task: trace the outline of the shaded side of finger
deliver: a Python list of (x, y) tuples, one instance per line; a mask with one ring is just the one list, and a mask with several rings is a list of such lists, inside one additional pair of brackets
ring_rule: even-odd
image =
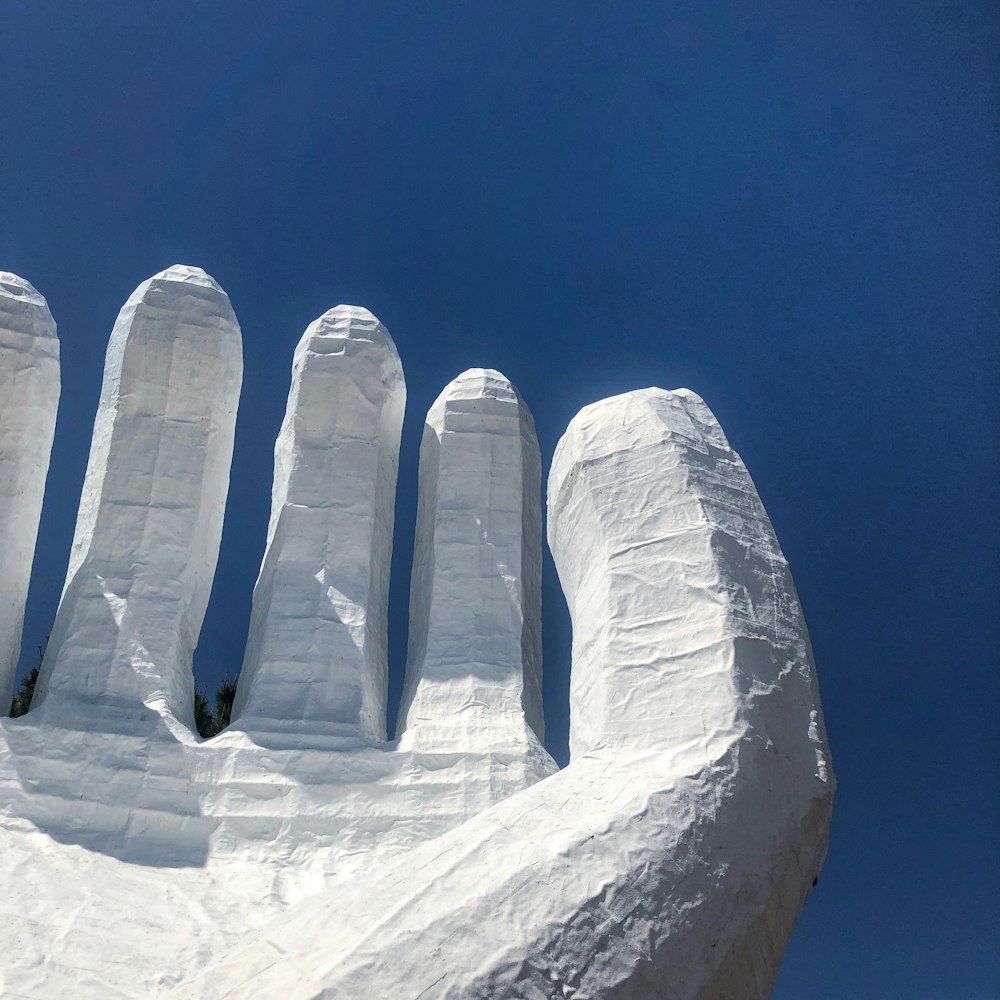
[(0, 576), (5, 594), (0, 604), (0, 715), (6, 715), (11, 702), (14, 677), (19, 656), (24, 612), (60, 393), (59, 343), (53, 318), (46, 301), (27, 280), (8, 272), (0, 272)]

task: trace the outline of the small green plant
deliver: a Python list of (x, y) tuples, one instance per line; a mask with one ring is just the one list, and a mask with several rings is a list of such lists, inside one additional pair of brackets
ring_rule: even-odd
[(230, 724), (233, 705), (237, 687), (237, 680), (230, 681), (227, 674), (215, 694), (215, 705), (214, 714), (219, 726), (219, 732)]
[(14, 718), (22, 716), (27, 713), (30, 706), (39, 673), (39, 666), (35, 666), (22, 680), (15, 693), (10, 707), (10, 716)]
[(38, 645), (38, 663), (22, 680), (15, 692), (11, 705), (10, 714), (12, 718), (20, 717), (27, 713), (30, 707), (49, 637), (47, 635), (45, 643)]
[(219, 731), (214, 729), (214, 716), (210, 706), (207, 689), (201, 690), (196, 688), (194, 698), (194, 713), (196, 729), (201, 736), (206, 738)]
[(214, 707), (210, 704), (207, 689), (195, 690), (195, 721), (198, 732), (204, 738), (215, 736), (229, 725), (238, 682), (229, 680), (227, 673), (214, 696)]

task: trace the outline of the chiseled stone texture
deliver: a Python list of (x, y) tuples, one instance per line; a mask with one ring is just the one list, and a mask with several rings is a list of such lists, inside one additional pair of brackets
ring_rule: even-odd
[(386, 328), (367, 309), (340, 304), (309, 325), (295, 351), (286, 415), (276, 442), (271, 514), (265, 553), (254, 593), (251, 625), (233, 713), (237, 727), (262, 736), (313, 739), (325, 736), (385, 740), (387, 673), (387, 608), (399, 446), (406, 394), (400, 357)]
[(532, 416), (514, 386), (498, 371), (472, 368), (451, 381), (428, 411), (421, 447), (417, 522), (411, 588), (407, 674), (400, 713), (400, 747), (466, 750), (514, 747), (541, 739), (543, 732), (541, 688), (541, 491), (539, 450)]
[(175, 265), (142, 283), (123, 306), (112, 331), (105, 362), (104, 378), (67, 575), (31, 710), (49, 721), (64, 724), (128, 729), (154, 714), (167, 713), (191, 725), (193, 696), (192, 657), (206, 609), (219, 550), (242, 376), (241, 332), (226, 293), (200, 268)]
[(45, 300), (27, 280), (0, 270), (0, 715), (7, 715), (20, 648), (25, 605), (60, 394), (59, 346), (55, 323)]

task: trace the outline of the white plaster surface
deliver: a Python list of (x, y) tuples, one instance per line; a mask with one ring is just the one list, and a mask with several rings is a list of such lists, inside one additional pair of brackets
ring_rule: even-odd
[(789, 934), (825, 856), (833, 783), (808, 637), (788, 570), (752, 482), (704, 403), (691, 392), (650, 389), (612, 398), (582, 410), (556, 451), (549, 482), (550, 540), (574, 619), (573, 760), (565, 770), (509, 798), (386, 867), (307, 899), (170, 995), (177, 997), (282, 997), (611, 998), (618, 1000), (762, 1000), (769, 995)]
[(250, 630), (233, 712), (238, 727), (273, 739), (316, 741), (316, 737), (351, 737), (384, 741), (386, 720), (388, 593), (399, 446), (406, 392), (400, 359), (387, 329), (366, 309), (341, 304), (309, 325), (295, 351), (286, 414), (276, 442), (271, 514), (265, 552), (254, 594)]
[(193, 719), (192, 657), (207, 605), (219, 549), (242, 376), (241, 332), (227, 295), (202, 269), (177, 264), (140, 284), (120, 311), (108, 345), (102, 389), (66, 580), (35, 694), (33, 710), (65, 725), (98, 726), (128, 730), (160, 712), (169, 712), (188, 724)]
[[(526, 496), (532, 481), (530, 416), (499, 373), (479, 371), (444, 392), (440, 455), (454, 442), (469, 464), (466, 479), (448, 462), (421, 468), (422, 530), (414, 581), (430, 579), (425, 644), (411, 661), (414, 696), (399, 744), (359, 737), (325, 746), (312, 735), (273, 740), (275, 732), (295, 733), (284, 704), (261, 734), (238, 725), (203, 742), (169, 710), (151, 710), (148, 726), (108, 732), (81, 722), (102, 712), (83, 692), (65, 692), (72, 726), (41, 708), (0, 726), (0, 996), (39, 998), (424, 998), (630, 1000), (763, 1000), (768, 994), (788, 935), (824, 858), (833, 784), (808, 636), (788, 569), (749, 476), (703, 402), (688, 391), (641, 390), (588, 406), (574, 419), (556, 451), (549, 480), (549, 537), (574, 623), (570, 766), (558, 772), (526, 725), (524, 740), (483, 739), (460, 723), (468, 687), (458, 671), (453, 692), (439, 666), (453, 666), (459, 640), (451, 635), (475, 602), (437, 613), (433, 598), (439, 556), (446, 585), (466, 575), (490, 615), (470, 623), (469, 650), (485, 635), (496, 658), (475, 655), (471, 666), (491, 665), (481, 723), (538, 710), (517, 680), (527, 664), (522, 627), (536, 612), (527, 587), (510, 589), (514, 611), (500, 623), (493, 570), (524, 558), (538, 524)], [(362, 427), (327, 426), (319, 437), (319, 453), (338, 454), (344, 441), (378, 442), (386, 406), (367, 406)], [(324, 616), (307, 600), (304, 626), (317, 631)], [(313, 454), (302, 471), (339, 476)], [(455, 543), (479, 518), (486, 533), (469, 535), (468, 553)], [(276, 496), (296, 482), (277, 463)], [(284, 666), (262, 655), (257, 673)], [(273, 518), (268, 552), (281, 552)], [(354, 370), (345, 384), (375, 386)], [(421, 682), (434, 678), (418, 716)], [(443, 513), (457, 534), (436, 533)], [(449, 400), (462, 418), (449, 430)], [(290, 421), (311, 411), (299, 399)], [(456, 734), (442, 732), (457, 709)]]
[(418, 508), (411, 588), (408, 662), (399, 724), (400, 747), (468, 750), (510, 747), (536, 742), (543, 734), (541, 686), (541, 494), (539, 450), (531, 413), (512, 384), (496, 370), (469, 369), (448, 385), (428, 411), (421, 445)]
[(0, 270), (0, 716), (8, 713), (21, 642), (23, 618), (60, 393), (59, 346), (55, 324), (46, 301), (27, 280)]

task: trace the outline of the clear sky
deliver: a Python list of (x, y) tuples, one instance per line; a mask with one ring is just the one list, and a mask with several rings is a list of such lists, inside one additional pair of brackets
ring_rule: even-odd
[[(814, 640), (839, 787), (829, 861), (794, 936), (775, 1000), (973, 1000), (1000, 995), (996, 922), (998, 809), (997, 314), (998, 299), (997, 63), (1000, 35), (993, 4), (918, 0), (821, 3), (458, 2), (452, 3), (3, 0), (0, 4), (0, 267), (25, 275), (48, 299), (62, 338), (63, 394), (26, 622), (22, 674), (38, 657), (62, 586), (108, 337), (118, 309), (138, 282), (175, 261), (203, 266), (228, 290), (243, 328), (246, 368), (226, 530), (195, 673), (208, 687), (238, 670), (269, 508), (272, 444), (284, 409), (292, 350), (308, 321), (339, 301), (369, 306), (390, 329), (405, 364), (409, 396), (401, 464), (391, 621), (393, 692), (402, 674), (418, 446), (423, 414), (442, 386), (466, 366), (498, 367), (518, 385), (535, 414), (545, 464), (568, 421), (584, 403), (643, 385), (688, 386), (707, 399), (754, 476), (794, 572)], [(549, 561), (544, 591), (548, 743), (565, 760), (569, 636), (566, 610)]]

